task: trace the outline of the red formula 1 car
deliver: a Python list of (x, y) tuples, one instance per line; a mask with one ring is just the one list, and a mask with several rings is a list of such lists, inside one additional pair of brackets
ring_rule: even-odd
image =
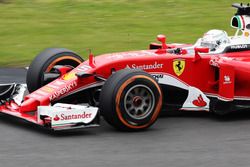
[(152, 43), (149, 50), (131, 51), (127, 52), (106, 54), (95, 57), (90, 53), (89, 59), (85, 61), (75, 53), (66, 49), (47, 49), (36, 57), (31, 64), (27, 72), (27, 84), (10, 84), (0, 85), (1, 97), (0, 111), (51, 129), (58, 130), (98, 126), (101, 115), (111, 125), (121, 130), (141, 130), (149, 127), (155, 122), (160, 112), (167, 112), (173, 110), (207, 111), (221, 114), (244, 109), (250, 109), (250, 7), (240, 4), (234, 4), (238, 12), (232, 17), (231, 26), (237, 29), (235, 36), (228, 36), (226, 32), (221, 30), (210, 30), (193, 45), (183, 44), (165, 44), (165, 35), (159, 35), (157, 38), (162, 44)]

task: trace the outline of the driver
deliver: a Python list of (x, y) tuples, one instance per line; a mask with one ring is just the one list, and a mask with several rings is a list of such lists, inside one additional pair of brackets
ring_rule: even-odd
[(206, 33), (204, 35), (199, 41), (200, 42), (200, 46), (209, 48), (210, 52), (212, 52), (216, 51), (216, 49), (223, 45), (230, 43), (230, 40), (226, 32), (222, 30), (218, 30), (215, 29), (211, 30), (210, 30)]

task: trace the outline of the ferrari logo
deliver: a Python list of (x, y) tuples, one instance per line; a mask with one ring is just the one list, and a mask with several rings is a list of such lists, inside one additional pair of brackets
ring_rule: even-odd
[(173, 69), (176, 75), (179, 76), (182, 74), (185, 68), (185, 60), (183, 59), (175, 59), (173, 62)]

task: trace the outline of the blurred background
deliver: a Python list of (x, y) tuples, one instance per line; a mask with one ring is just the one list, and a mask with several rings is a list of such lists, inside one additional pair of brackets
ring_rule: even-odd
[[(149, 43), (155, 40), (157, 34), (166, 34), (168, 43), (174, 42), (183, 43), (193, 43), (207, 31), (210, 29), (221, 29), (227, 31), (229, 35), (233, 35), (235, 30), (230, 27), (230, 21), (236, 10), (230, 6), (237, 1), (231, 0), (142, 0), (0, 0), (0, 67), (21, 67), (28, 66), (32, 59), (45, 48), (54, 47), (63, 47), (75, 51), (84, 57), (87, 57), (87, 53), (86, 48), (91, 48), (95, 55), (112, 52), (147, 49)], [(250, 1), (243, 0), (239, 2), (246, 3)]]

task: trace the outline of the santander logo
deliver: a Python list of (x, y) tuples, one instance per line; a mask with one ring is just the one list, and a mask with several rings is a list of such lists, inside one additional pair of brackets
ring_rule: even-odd
[(81, 114), (61, 114), (58, 116), (57, 114), (53, 119), (54, 121), (58, 121), (61, 120), (59, 121), (73, 120), (82, 119), (86, 119), (91, 118), (92, 114), (93, 113), (87, 113), (85, 112)]
[(194, 103), (192, 104), (198, 107), (205, 107), (207, 104), (204, 100), (202, 96), (203, 95), (199, 95), (197, 99), (195, 101), (194, 99), (192, 103)]
[(57, 114), (54, 118), (54, 121), (59, 121), (60, 119)]

